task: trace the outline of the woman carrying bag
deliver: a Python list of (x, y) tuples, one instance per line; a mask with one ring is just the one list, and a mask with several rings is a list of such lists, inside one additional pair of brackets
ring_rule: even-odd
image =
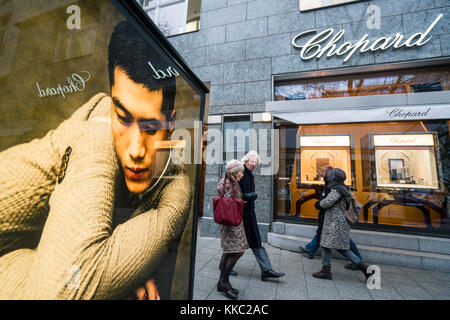
[[(219, 224), (221, 242), (221, 246), (223, 250), (220, 266), (221, 271), (219, 280), (217, 284), (217, 290), (223, 292), (229, 299), (237, 299), (239, 293), (237, 289), (232, 288), (229, 278), (231, 271), (238, 260), (243, 254), (246, 249), (248, 249), (248, 245), (242, 221), (236, 226), (230, 226)], [(217, 193), (225, 198), (233, 198), (233, 192), (235, 200), (242, 200), (242, 193), (239, 186), (239, 180), (243, 177), (244, 167), (238, 160), (232, 159), (226, 166), (225, 177), (220, 180), (217, 186)]]
[(345, 172), (338, 168), (330, 170), (327, 174), (327, 178), (329, 191), (327, 196), (317, 204), (321, 207), (320, 208), (326, 210), (320, 243), (322, 250), (323, 267), (319, 272), (313, 273), (313, 277), (324, 279), (332, 279), (331, 268), (331, 249), (335, 249), (341, 254), (355, 264), (357, 268), (362, 271), (367, 279), (371, 275), (367, 273), (368, 265), (364, 264), (350, 249), (350, 235), (351, 227), (345, 217), (344, 213), (348, 208), (349, 203), (352, 196), (348, 188), (344, 183), (346, 176)]

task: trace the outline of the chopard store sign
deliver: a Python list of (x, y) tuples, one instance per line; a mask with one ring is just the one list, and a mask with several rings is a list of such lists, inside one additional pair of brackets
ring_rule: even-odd
[(383, 121), (404, 121), (425, 120), (450, 119), (450, 105), (443, 104), (441, 105), (411, 106), (412, 107), (400, 106), (395, 106), (383, 108), (369, 109), (358, 109), (338, 110), (332, 111), (332, 117), (324, 117), (322, 112), (315, 112), (271, 113), (275, 116), (298, 124), (341, 123), (368, 122)]
[(372, 41), (368, 40), (368, 34), (366, 34), (360, 39), (353, 43), (349, 41), (345, 42), (338, 46), (336, 43), (343, 38), (345, 31), (343, 29), (334, 34), (335, 30), (331, 28), (327, 29), (312, 37), (305, 44), (298, 44), (300, 38), (310, 34), (315, 33), (317, 29), (310, 30), (297, 34), (292, 40), (292, 45), (296, 48), (300, 49), (300, 57), (304, 60), (308, 60), (314, 58), (320, 59), (325, 53), (327, 57), (338, 56), (345, 56), (342, 62), (346, 62), (351, 58), (354, 53), (358, 51), (362, 53), (368, 52), (383, 51), (391, 47), (398, 49), (404, 47), (419, 47), (429, 42), (432, 37), (429, 33), (441, 18), (444, 14), (439, 14), (437, 17), (424, 32), (415, 33), (405, 40), (405, 36), (398, 32), (393, 36), (378, 38)]

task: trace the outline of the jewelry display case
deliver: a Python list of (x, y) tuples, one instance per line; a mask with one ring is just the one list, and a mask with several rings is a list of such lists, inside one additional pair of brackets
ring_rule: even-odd
[(370, 134), (361, 141), (362, 150), (365, 154), (363, 157), (364, 184), (366, 188), (375, 189), (405, 189), (436, 190), (440, 189), (439, 182), (440, 181), (436, 155), (435, 133), (431, 132), (423, 133), (394, 134), (384, 133)]
[(364, 222), (368, 220), (369, 209), (372, 208), (373, 223), (378, 224), (380, 211), (385, 207), (392, 205), (397, 205), (416, 208), (422, 212), (424, 221), (427, 228), (432, 228), (430, 210), (435, 210), (443, 219), (448, 216), (446, 202), (432, 201), (446, 196), (441, 184), (442, 170), (438, 164), (440, 162), (437, 141), (437, 133), (428, 131), (417, 133), (370, 133), (361, 140), (364, 191), (375, 193), (381, 193), (381, 197), (371, 199), (363, 205), (363, 212)]
[(308, 136), (299, 136), (300, 156), (300, 179), (299, 183), (302, 185), (308, 185), (315, 186), (324, 184), (324, 179), (320, 176), (319, 169), (324, 166), (328, 165), (334, 168), (340, 168), (346, 173), (347, 177), (345, 182), (348, 186), (352, 184), (351, 145), (351, 135), (320, 135)]
[[(345, 184), (349, 186), (353, 189), (354, 178), (352, 148), (352, 135), (305, 135), (299, 137), (299, 157), (297, 165), (300, 170), (297, 173), (297, 188), (298, 198), (295, 202), (295, 216), (300, 217), (302, 205), (313, 199), (318, 200), (324, 184), (324, 179), (320, 174), (320, 168), (327, 165), (344, 170), (347, 177)], [(303, 213), (304, 217), (310, 213)]]

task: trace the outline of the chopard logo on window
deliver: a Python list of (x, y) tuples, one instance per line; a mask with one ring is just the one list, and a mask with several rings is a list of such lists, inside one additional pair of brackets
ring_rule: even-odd
[(56, 96), (61, 95), (65, 100), (66, 94), (75, 93), (80, 91), (84, 91), (86, 87), (86, 82), (92, 77), (88, 71), (82, 71), (79, 73), (74, 73), (66, 78), (67, 83), (65, 84), (57, 83), (57, 85), (53, 87), (43, 87), (36, 81), (36, 87), (40, 98), (52, 96)]
[[(384, 37), (380, 37), (372, 41), (367, 39), (369, 34), (366, 34), (359, 40), (354, 43), (347, 41), (338, 46), (336, 43), (344, 36), (345, 30), (343, 29), (334, 34), (335, 30), (332, 28), (327, 29), (312, 37), (304, 44), (298, 44), (298, 40), (308, 34), (315, 33), (317, 29), (308, 30), (298, 34), (292, 39), (292, 44), (295, 48), (300, 49), (300, 57), (304, 60), (308, 60), (314, 58), (320, 59), (325, 53), (327, 57), (346, 55), (342, 62), (347, 62), (355, 52), (359, 51), (360, 53), (380, 51), (384, 51), (391, 47), (398, 49), (404, 47), (419, 47), (429, 42), (432, 37), (429, 33), (441, 18), (444, 14), (439, 14), (437, 18), (432, 22), (425, 32), (419, 32), (412, 35), (404, 41), (405, 35), (398, 32), (394, 36)], [(325, 44), (323, 43), (329, 41)]]

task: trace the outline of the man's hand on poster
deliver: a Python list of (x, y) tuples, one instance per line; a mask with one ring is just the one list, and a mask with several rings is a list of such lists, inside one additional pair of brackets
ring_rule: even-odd
[(142, 286), (135, 290), (135, 291), (134, 295), (128, 298), (128, 300), (160, 300), (160, 297), (157, 288), (156, 283), (153, 278), (149, 279), (148, 279), (144, 286)]

